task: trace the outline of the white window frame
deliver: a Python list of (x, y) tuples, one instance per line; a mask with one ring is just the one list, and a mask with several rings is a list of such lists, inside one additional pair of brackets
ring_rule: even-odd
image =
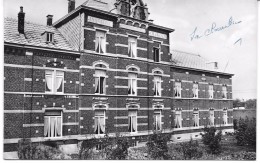
[(133, 58), (137, 58), (137, 38), (135, 37), (129, 36), (128, 39), (128, 53), (129, 57)]
[(55, 42), (53, 41), (54, 39), (54, 33), (48, 32), (46, 32), (46, 42)]
[[(95, 76), (94, 74), (95, 80), (95, 94), (105, 95), (106, 93), (106, 80), (107, 76), (106, 74), (106, 70), (102, 69), (96, 69), (95, 72)], [(101, 78), (104, 78), (103, 83), (102, 85), (101, 83)], [(103, 93), (101, 93), (101, 88), (103, 85)], [(99, 85), (96, 85), (97, 84)]]
[(223, 99), (227, 99), (227, 86), (222, 86), (222, 97)]
[(193, 83), (193, 90), (192, 88), (193, 92), (193, 98), (198, 98), (198, 94), (199, 90), (198, 87), (199, 87), (198, 83)]
[[(133, 133), (137, 133), (138, 128), (137, 130), (137, 125), (138, 121), (137, 123), (138, 119), (137, 114), (137, 110), (129, 110), (128, 113), (128, 132)], [(135, 125), (133, 120), (135, 116), (136, 122), (135, 120), (136, 124)], [(134, 128), (133, 128), (134, 126), (136, 130), (134, 131), (133, 132)]]
[[(182, 89), (181, 86), (181, 82), (175, 82), (174, 91), (174, 97), (177, 98), (181, 98), (181, 93)], [(176, 97), (176, 95), (177, 95), (177, 96)]]
[(223, 124), (226, 125), (228, 124), (228, 118), (227, 109), (225, 109), (227, 108), (223, 109), (223, 118), (222, 116), (223, 120)]
[[(106, 31), (98, 30), (96, 30), (95, 41), (95, 50), (97, 53), (102, 54), (106, 53)], [(103, 38), (97, 35), (101, 35), (101, 33), (104, 34), (104, 38)]]
[[(63, 127), (63, 120), (62, 111), (59, 112), (61, 112), (60, 115), (61, 116), (56, 115), (52, 116), (54, 115), (44, 115), (44, 136), (46, 139), (51, 138), (51, 139), (55, 138), (59, 138), (62, 137)], [(55, 136), (51, 136), (50, 134), (52, 133), (50, 131), (52, 127), (51, 126), (51, 118), (55, 118), (55, 134), (56, 132)], [(58, 126), (57, 121), (58, 118), (62, 119), (61, 120), (60, 136), (56, 136), (57, 134), (57, 129), (56, 127)], [(48, 118), (48, 124), (47, 122), (48, 127), (47, 136), (45, 135), (46, 121)], [(50, 111), (52, 110), (47, 110)]]
[(210, 126), (214, 126), (215, 123), (214, 122), (215, 118), (213, 117), (215, 116), (214, 113), (214, 109), (210, 109), (209, 112), (209, 122)]
[(154, 89), (153, 87), (154, 92), (154, 96), (159, 97), (161, 97), (162, 93), (162, 81), (161, 76), (156, 76), (158, 75), (154, 76)]
[(213, 99), (214, 97), (214, 88), (213, 84), (210, 84), (209, 87), (209, 92), (208, 90), (209, 94), (209, 99)]
[[(157, 131), (161, 131), (162, 129), (162, 110), (154, 110), (154, 130)], [(157, 125), (158, 123), (159, 125), (160, 126)], [(159, 120), (159, 124), (158, 122)]]
[[(45, 93), (54, 94), (63, 94), (64, 92), (64, 71), (56, 70), (45, 70)], [(62, 91), (60, 92), (57, 91), (58, 89), (59, 88), (55, 89), (54, 89), (56, 86), (57, 78), (61, 78), (60, 77), (62, 78), (61, 85), (62, 83), (61, 87), (62, 85)], [(48, 80), (47, 77), (51, 77), (51, 84), (50, 83), (48, 85)], [(49, 90), (49, 86), (48, 86), (50, 84), (51, 86), (51, 91), (47, 91), (46, 88), (47, 86), (48, 88)]]
[(200, 126), (199, 121), (200, 117), (199, 119), (199, 110), (194, 110), (193, 113), (193, 127), (199, 127)]
[[(154, 59), (153, 57), (154, 62), (158, 63), (161, 62), (161, 54), (159, 53), (161, 53), (160, 49), (162, 48), (159, 47), (153, 47), (153, 55)], [(157, 61), (155, 56), (156, 54), (155, 55), (155, 50), (158, 50), (158, 61)]]
[(128, 73), (128, 95), (131, 96), (137, 96), (137, 73)]
[[(178, 110), (179, 111), (175, 111), (175, 120), (174, 118), (175, 122), (174, 120), (175, 124), (174, 122), (174, 128), (182, 128), (182, 111)], [(177, 122), (179, 119), (179, 126), (177, 126)], [(178, 116), (177, 117), (177, 115), (178, 115)]]
[[(95, 110), (94, 121), (94, 133), (98, 135), (104, 135), (106, 131), (105, 132), (106, 124), (106, 120), (105, 113), (106, 115), (105, 110)], [(100, 123), (102, 123), (101, 118), (105, 119), (104, 120), (104, 125), (103, 123), (104, 129), (103, 133), (100, 133), (100, 130), (102, 130), (100, 125), (99, 124), (103, 125)], [(102, 115), (100, 114), (97, 115), (97, 112), (101, 113), (100, 112), (104, 113)], [(96, 121), (97, 118), (97, 123)]]

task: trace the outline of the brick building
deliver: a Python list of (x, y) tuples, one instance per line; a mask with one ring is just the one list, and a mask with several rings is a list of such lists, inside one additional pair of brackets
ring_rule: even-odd
[(56, 141), (65, 144), (75, 144), (79, 141), (95, 137), (101, 138), (105, 133), (114, 136), (117, 132), (125, 136), (132, 137), (141, 142), (139, 138), (157, 131), (173, 134), (172, 139), (177, 140), (189, 139), (191, 134), (194, 138), (199, 137), (199, 133), (205, 125), (214, 125), (221, 128), (225, 131), (232, 130), (232, 91), (231, 74), (219, 72), (216, 64), (208, 63), (205, 59), (198, 55), (177, 51), (170, 51), (169, 34), (175, 30), (154, 24), (149, 18), (148, 6), (140, 0), (89, 0), (75, 9), (75, 0), (69, 0), (68, 9), (68, 14), (52, 24), (52, 15), (47, 15), (47, 26), (27, 22), (22, 6), (18, 15), (18, 20), (10, 18), (5, 18), (4, 25), (4, 151), (7, 152), (16, 150), (16, 143), (22, 138), (30, 138), (33, 142)]

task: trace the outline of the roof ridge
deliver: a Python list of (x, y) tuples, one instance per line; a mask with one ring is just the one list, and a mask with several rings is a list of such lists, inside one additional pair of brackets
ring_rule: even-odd
[[(24, 21), (24, 23), (28, 23), (29, 24), (41, 26), (46, 27), (51, 27), (57, 29), (53, 26), (50, 26), (36, 23), (34, 22), (28, 21)], [(11, 17), (6, 17), (3, 19), (8, 20), (8, 19), (14, 21), (18, 21), (18, 19)]]
[(173, 49), (174, 50), (170, 50), (173, 51), (183, 53), (190, 55), (193, 55), (198, 56), (202, 58), (205, 58), (203, 57), (199, 54), (192, 53), (190, 52), (186, 52), (181, 50)]

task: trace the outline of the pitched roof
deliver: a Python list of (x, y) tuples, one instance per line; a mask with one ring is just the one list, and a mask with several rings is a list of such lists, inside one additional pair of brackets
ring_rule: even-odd
[[(29, 22), (25, 22), (25, 34), (20, 34), (18, 31), (18, 20), (11, 18), (5, 18), (4, 21), (4, 42), (21, 44), (35, 46), (44, 47), (56, 49), (69, 50), (74, 50), (70, 44), (68, 42), (57, 29), (51, 26), (47, 26), (36, 24)], [(54, 43), (47, 43), (45, 39), (45, 35), (42, 34), (45, 32), (50, 32), (54, 33)]]
[(180, 51), (174, 50), (171, 51), (172, 56), (172, 60), (173, 64), (174, 65), (182, 67), (190, 68), (195, 69), (211, 71), (219, 72), (223, 72), (224, 69), (223, 68), (219, 63), (218, 65), (218, 69), (215, 69), (215, 67), (214, 62), (210, 62), (205, 58), (197, 54), (194, 54)]
[(117, 11), (112, 9), (114, 9), (115, 8), (114, 4), (116, 3), (116, 0), (88, 0), (81, 5), (84, 6), (97, 9), (100, 10), (110, 12), (110, 11), (114, 10), (113, 11), (114, 14)]

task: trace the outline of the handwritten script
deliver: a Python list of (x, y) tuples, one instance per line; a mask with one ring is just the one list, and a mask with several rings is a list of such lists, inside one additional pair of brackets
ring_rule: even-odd
[(243, 21), (234, 21), (232, 17), (233, 16), (231, 16), (228, 21), (226, 25), (220, 26), (218, 26), (214, 21), (211, 25), (211, 27), (205, 30), (204, 33), (200, 33), (199, 34), (198, 29), (199, 28), (195, 27), (194, 31), (190, 34), (191, 40), (192, 41), (196, 39), (200, 39), (200, 38), (209, 36), (213, 34), (214, 33), (222, 31), (230, 27), (238, 24), (242, 22)]

